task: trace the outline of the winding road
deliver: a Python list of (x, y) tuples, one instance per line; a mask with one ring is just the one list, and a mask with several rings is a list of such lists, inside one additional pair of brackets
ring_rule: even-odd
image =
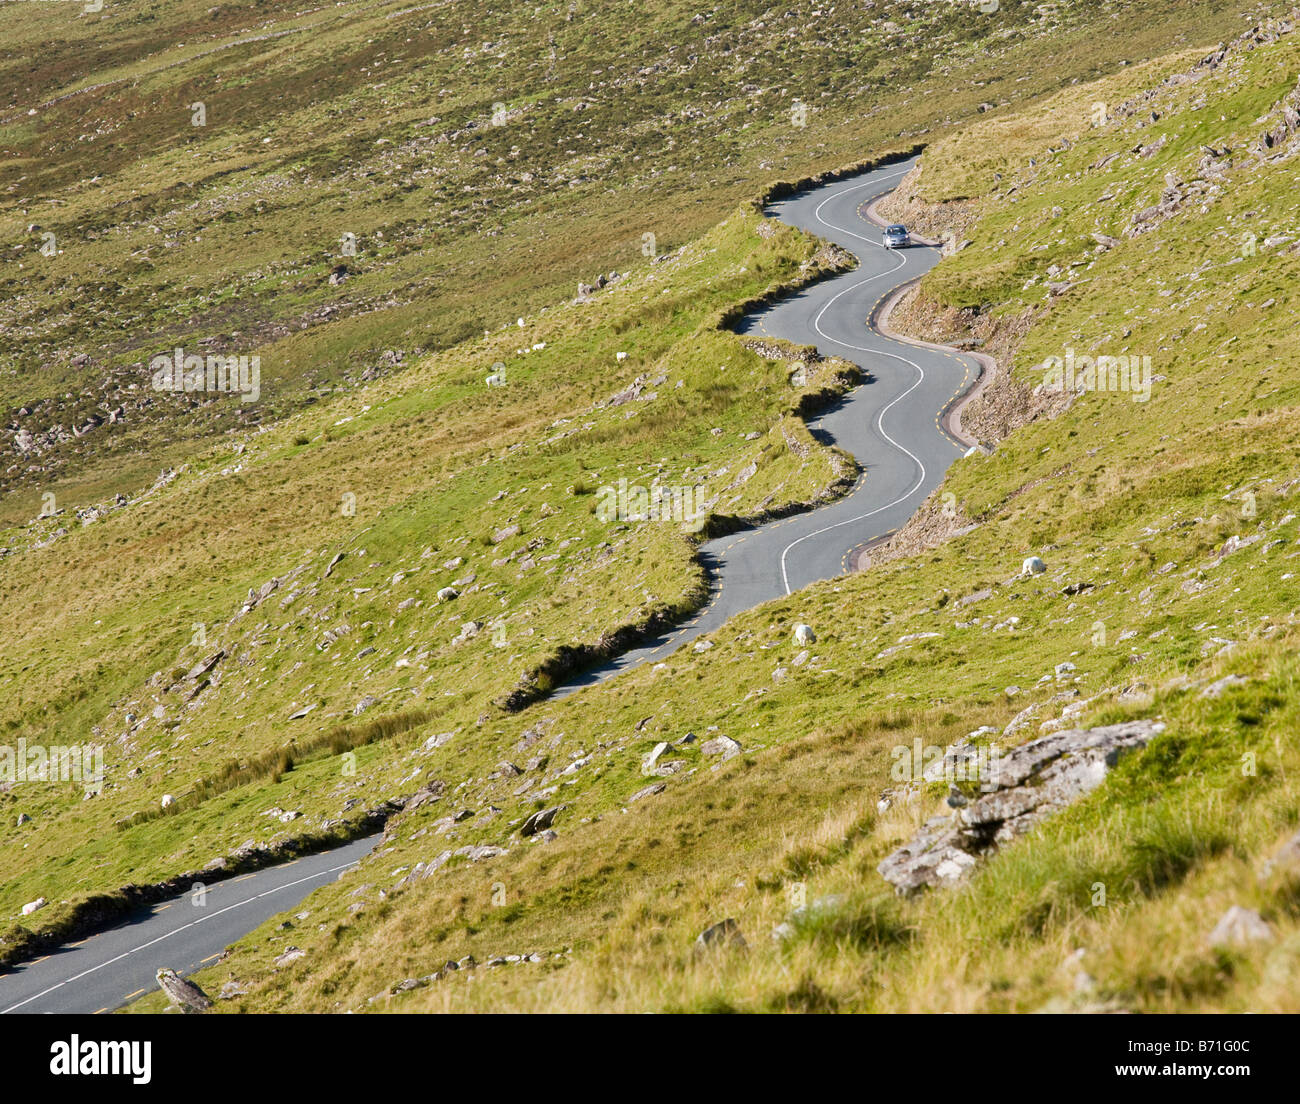
[(941, 481), (948, 467), (967, 449), (943, 426), (944, 415), (980, 378), (980, 363), (975, 357), (885, 336), (877, 327), (877, 313), (895, 291), (926, 273), (939, 260), (939, 248), (916, 245), (894, 251), (882, 246), (880, 227), (867, 213), (871, 203), (892, 191), (916, 163), (913, 158), (802, 192), (769, 207), (767, 215), (832, 241), (858, 257), (858, 269), (820, 282), (745, 318), (737, 328), (742, 334), (783, 338), (856, 363), (863, 369), (867, 380), (809, 425), (816, 438), (851, 453), (863, 471), (850, 494), (811, 511), (718, 538), (701, 546), (700, 556), (710, 571), (713, 589), (709, 605), (694, 619), (572, 679), (551, 696), (562, 697), (647, 661), (654, 661), (759, 604), (849, 571), (853, 553), (901, 528)]
[(203, 893), (188, 892), (151, 906), (111, 928), (16, 967), (0, 977), (0, 1013), (92, 1013), (110, 1011), (155, 988), (155, 971), (165, 964), (185, 976), (213, 962), (225, 948), (274, 915), (293, 909), (313, 890), (337, 878), (342, 871), (354, 865), (378, 843), (378, 834), (339, 847), (207, 886)]
[[(806, 191), (771, 206), (768, 214), (834, 242), (858, 257), (858, 269), (821, 282), (747, 317), (738, 328), (744, 334), (785, 338), (859, 364), (867, 379), (810, 425), (815, 436), (854, 455), (863, 471), (851, 493), (817, 509), (710, 541), (700, 551), (712, 575), (713, 591), (709, 606), (688, 623), (573, 679), (552, 696), (563, 696), (666, 654), (759, 604), (844, 573), (854, 552), (898, 529), (914, 513), (965, 448), (943, 427), (943, 413), (977, 381), (980, 369), (976, 358), (889, 338), (877, 329), (877, 312), (894, 291), (928, 271), (938, 261), (938, 250), (924, 245), (891, 251), (880, 244), (880, 230), (866, 212), (872, 202), (891, 191), (916, 162), (910, 159)], [(114, 927), (0, 975), (0, 1012), (95, 1012), (115, 1009), (154, 987), (154, 969), (165, 964), (186, 975), (214, 961), (224, 948), (273, 916), (294, 909), (306, 895), (361, 859), (376, 843), (375, 836), (210, 886), (201, 907), (187, 894), (159, 904)]]

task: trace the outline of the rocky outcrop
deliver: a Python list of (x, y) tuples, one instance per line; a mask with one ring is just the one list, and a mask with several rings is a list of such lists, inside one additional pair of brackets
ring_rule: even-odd
[(913, 840), (887, 857), (877, 868), (883, 877), (905, 895), (929, 887), (955, 884), (966, 878), (981, 857), (1027, 832), (1042, 821), (1100, 786), (1109, 770), (1126, 751), (1143, 747), (1164, 728), (1163, 723), (1138, 721), (1098, 728), (1060, 731), (1028, 743), (992, 760), (981, 784), (982, 795), (959, 808), (954, 815), (929, 819)]

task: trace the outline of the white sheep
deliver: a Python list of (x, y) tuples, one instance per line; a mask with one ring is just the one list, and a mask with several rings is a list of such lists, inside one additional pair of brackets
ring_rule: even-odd
[(451, 587), (444, 587), (437, 592), (437, 597), (440, 602), (450, 601), (458, 598), (458, 591)]
[(1037, 556), (1030, 556), (1024, 560), (1022, 567), (1022, 575), (1043, 574), (1047, 569), (1043, 560)]
[(816, 642), (816, 636), (812, 628), (806, 624), (800, 623), (795, 626), (794, 631), (794, 638), (796, 642), (801, 645), (809, 645)]
[(486, 377), (485, 382), (489, 386), (503, 386), (505, 383), (505, 376), (504, 372), (498, 372)]

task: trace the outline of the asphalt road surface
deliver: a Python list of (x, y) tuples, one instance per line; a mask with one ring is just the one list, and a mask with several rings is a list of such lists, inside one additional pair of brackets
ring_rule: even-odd
[(228, 946), (271, 917), (294, 908), (313, 890), (332, 881), (372, 849), (379, 837), (373, 836), (337, 848), (207, 886), (204, 895), (187, 893), (144, 910), (116, 926), (17, 967), (0, 976), (0, 1013), (90, 1013), (110, 1011), (156, 987), (155, 972), (166, 966), (185, 976), (212, 962)]
[(771, 206), (767, 214), (836, 243), (859, 258), (857, 270), (818, 283), (746, 318), (737, 328), (743, 334), (784, 338), (862, 366), (868, 378), (837, 405), (810, 423), (814, 437), (853, 454), (863, 471), (851, 494), (814, 510), (704, 543), (699, 552), (714, 577), (710, 604), (692, 621), (575, 677), (554, 693), (561, 697), (647, 661), (657, 661), (744, 610), (849, 571), (851, 554), (897, 530), (911, 517), (965, 449), (942, 425), (942, 414), (979, 379), (979, 366), (973, 358), (890, 339), (874, 329), (874, 312), (898, 287), (926, 273), (939, 259), (939, 249), (917, 245), (891, 251), (881, 244), (881, 229), (866, 216), (866, 207), (893, 188), (915, 164), (914, 158), (802, 192)]
[[(700, 550), (714, 577), (709, 607), (687, 624), (576, 677), (555, 693), (559, 697), (665, 655), (759, 604), (846, 572), (852, 552), (895, 531), (914, 513), (964, 448), (942, 428), (941, 414), (976, 381), (979, 369), (973, 358), (910, 345), (883, 336), (872, 326), (875, 309), (899, 286), (923, 274), (938, 261), (938, 250), (920, 245), (892, 251), (880, 245), (880, 230), (864, 214), (869, 203), (892, 190), (914, 163), (908, 160), (810, 190), (773, 205), (768, 214), (832, 241), (858, 256), (857, 270), (821, 282), (746, 318), (737, 329), (746, 334), (785, 338), (855, 362), (867, 372), (867, 380), (810, 425), (815, 436), (854, 455), (864, 472), (851, 494), (812, 511), (711, 541)], [(155, 970), (166, 965), (184, 976), (215, 960), (223, 949), (272, 916), (291, 910), (310, 893), (370, 852), (376, 836), (340, 848), (208, 886), (205, 905), (195, 906), (189, 893), (160, 904), (108, 930), (0, 975), (0, 1012), (90, 1013), (111, 1010), (155, 988)]]

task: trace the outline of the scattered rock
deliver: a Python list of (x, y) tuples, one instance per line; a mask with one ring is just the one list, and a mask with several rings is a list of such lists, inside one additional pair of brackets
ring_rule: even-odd
[(648, 774), (653, 773), (660, 757), (664, 752), (668, 750), (669, 744), (666, 742), (660, 742), (655, 747), (643, 760), (642, 765), (642, 774)]
[(742, 753), (742, 746), (732, 738), (722, 735), (702, 743), (700, 751), (707, 756), (722, 755), (722, 763)]
[(1273, 940), (1273, 933), (1269, 926), (1256, 911), (1239, 906), (1232, 906), (1223, 916), (1208, 937), (1208, 941), (1211, 946), (1245, 946), (1255, 942), (1265, 942)]
[(785, 921), (773, 929), (772, 936), (774, 940), (783, 941), (794, 937), (802, 927), (833, 915), (840, 911), (848, 901), (844, 894), (829, 894), (817, 898), (810, 904), (794, 909), (787, 917)]
[(462, 625), (460, 632), (452, 641), (452, 645), (459, 645), (477, 636), (483, 627), (482, 623), (475, 621), (469, 621)]
[(225, 649), (220, 649), (194, 666), (185, 676), (185, 680), (195, 681), (210, 673), (225, 656)]
[(1227, 689), (1232, 687), (1246, 684), (1249, 680), (1241, 676), (1235, 675), (1228, 675), (1216, 681), (1203, 689), (1199, 696), (1203, 698), (1218, 698)]
[(1262, 877), (1266, 879), (1278, 874), (1292, 878), (1300, 878), (1300, 831), (1296, 831), (1262, 867)]
[(562, 806), (556, 806), (537, 811), (527, 818), (520, 829), (520, 834), (525, 837), (533, 835), (551, 827), (556, 815), (561, 810)]
[(213, 1003), (200, 987), (191, 981), (179, 976), (174, 970), (163, 968), (156, 971), (156, 981), (173, 1005), (180, 1008), (183, 1013), (190, 1014), (202, 1013), (213, 1007)]
[(714, 948), (730, 947), (743, 950), (747, 945), (737, 922), (732, 918), (727, 918), (703, 930), (697, 937), (695, 944), (695, 953), (700, 954)]
[(402, 806), (404, 812), (409, 812), (441, 799), (447, 787), (443, 781), (434, 779), (427, 783), (408, 798)]
[(299, 959), (305, 957), (306, 952), (295, 946), (289, 946), (283, 953), (273, 959), (273, 964), (278, 967), (284, 967)]
[(491, 535), (491, 542), (494, 544), (499, 544), (520, 534), (522, 528), (517, 524), (512, 524), (497, 530)]
[(928, 886), (955, 884), (964, 878), (982, 857), (1004, 843), (1027, 833), (1037, 824), (1101, 785), (1108, 771), (1127, 750), (1143, 747), (1165, 727), (1161, 723), (1138, 721), (1098, 728), (1065, 730), (1032, 741), (991, 760), (983, 780), (983, 794), (953, 814), (929, 819), (913, 840), (887, 857), (876, 869), (902, 893), (912, 893)]
[(649, 785), (637, 791), (628, 798), (629, 804), (660, 793), (666, 789), (666, 783), (658, 782)]

